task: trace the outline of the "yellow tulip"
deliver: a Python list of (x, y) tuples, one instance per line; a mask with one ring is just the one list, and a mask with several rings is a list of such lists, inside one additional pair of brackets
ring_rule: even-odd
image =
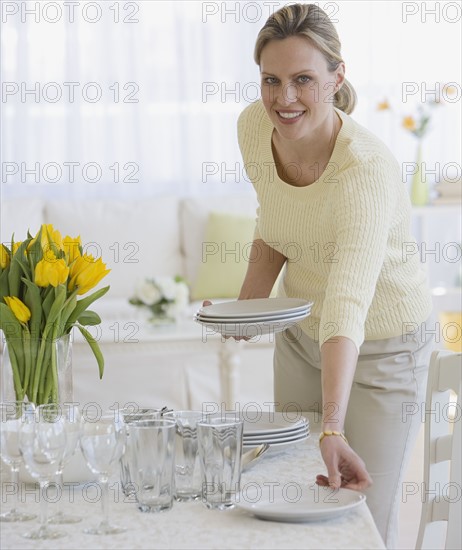
[(407, 116), (403, 118), (403, 120), (402, 124), (404, 128), (410, 131), (412, 131), (416, 129), (416, 123), (413, 117), (411, 116)]
[(18, 320), (23, 323), (28, 322), (31, 316), (31, 313), (29, 309), (19, 298), (15, 297), (9, 297), (5, 296), (4, 299), (7, 305), (13, 313)]
[(69, 266), (77, 257), (81, 256), (80, 248), (81, 244), (81, 240), (80, 236), (74, 238), (67, 235), (63, 240), (63, 249), (67, 258)]
[(36, 243), (39, 236), (40, 231), (41, 233), (40, 240), (41, 247), (42, 249), (46, 246), (48, 245), (48, 233), (47, 228), (49, 226), (53, 231), (53, 227), (51, 223), (47, 226), (47, 224), (42, 224), (41, 227), (34, 237), (30, 242), (27, 247), (27, 250), (31, 250), (29, 249)]
[(95, 260), (92, 255), (85, 254), (85, 255), (77, 257), (70, 268), (70, 277), (69, 290), (73, 291), (75, 288), (79, 288), (77, 294), (81, 295), (86, 293), (100, 282), (102, 278), (106, 276), (111, 271), (106, 269), (106, 264), (103, 263), (101, 258)]
[[(58, 230), (55, 230), (52, 224), (42, 224), (41, 229), (41, 242), (40, 240), (41, 248), (45, 251), (50, 249), (53, 243), (59, 250), (63, 250), (63, 242), (61, 234)], [(39, 230), (36, 235), (29, 244), (27, 248), (29, 250), (37, 240), (40, 230)]]
[(59, 250), (63, 250), (63, 240), (60, 232), (59, 231), (52, 228), (53, 227), (50, 223), (50, 225), (52, 229), (48, 231), (48, 236), (50, 246), (52, 242), (56, 246)]
[(4, 269), (8, 267), (10, 263), (10, 256), (7, 249), (6, 248), (3, 244), (1, 244), (0, 253), (0, 269)]
[(51, 285), (55, 287), (67, 281), (69, 274), (69, 268), (64, 259), (57, 259), (52, 251), (49, 249), (43, 259), (38, 262), (35, 268), (35, 283), (41, 287), (47, 287)]

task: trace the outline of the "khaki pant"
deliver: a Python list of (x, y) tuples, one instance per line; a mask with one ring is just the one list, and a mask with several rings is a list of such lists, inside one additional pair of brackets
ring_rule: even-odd
[[(345, 434), (351, 446), (364, 461), (374, 484), (365, 491), (368, 505), (387, 548), (393, 548), (397, 545), (399, 504), (401, 500), (403, 475), (421, 424), (420, 408), (425, 401), (427, 374), (433, 342), (425, 333), (425, 322), (416, 334), (363, 342), (360, 350), (345, 421)], [(283, 410), (322, 411), (321, 370), (319, 344), (310, 338), (297, 327), (293, 327), (277, 335), (274, 359), (274, 387), (276, 410)], [(326, 410), (334, 418), (336, 413), (334, 404), (329, 404)]]

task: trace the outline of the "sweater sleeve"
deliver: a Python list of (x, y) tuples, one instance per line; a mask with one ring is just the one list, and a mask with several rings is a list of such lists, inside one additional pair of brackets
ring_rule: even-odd
[(354, 342), (358, 350), (364, 341), (366, 317), (374, 295), (377, 282), (385, 257), (389, 232), (391, 226), (397, 193), (394, 186), (401, 182), (396, 177), (396, 169), (390, 169), (386, 161), (376, 159), (346, 171), (332, 194), (334, 203), (332, 217), (335, 222), (336, 231), (335, 254), (333, 258), (326, 289), (319, 329), (319, 343), (320, 347), (328, 339), (337, 336), (346, 336)]
[[(238, 142), (245, 169), (248, 164), (253, 161), (249, 157), (251, 148), (250, 144), (254, 146), (259, 142), (256, 136), (252, 134), (252, 128), (254, 127), (251, 120), (253, 111), (255, 111), (254, 104), (251, 104), (244, 109), (239, 116), (237, 126)], [(261, 239), (259, 228), (259, 219), (260, 207), (258, 207), (256, 213), (256, 224), (253, 237), (253, 240)]]

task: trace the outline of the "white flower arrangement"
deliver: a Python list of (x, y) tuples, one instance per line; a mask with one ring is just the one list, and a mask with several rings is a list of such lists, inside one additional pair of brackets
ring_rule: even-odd
[(180, 314), (184, 311), (189, 302), (189, 289), (183, 278), (179, 276), (171, 277), (161, 277), (147, 278), (136, 285), (134, 296), (128, 301), (133, 305), (143, 307), (151, 311), (151, 321), (161, 320), (175, 321)]

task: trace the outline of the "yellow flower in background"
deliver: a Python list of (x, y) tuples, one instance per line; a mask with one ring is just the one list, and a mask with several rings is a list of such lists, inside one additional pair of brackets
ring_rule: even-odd
[(67, 258), (69, 266), (77, 257), (81, 256), (80, 248), (81, 246), (81, 240), (80, 236), (74, 237), (66, 236), (63, 240), (63, 249)]
[(7, 268), (10, 263), (10, 256), (6, 248), (3, 244), (1, 244), (0, 253), (0, 268), (3, 269)]
[(443, 88), (443, 94), (444, 94), (451, 97), (457, 94), (458, 90), (457, 90), (456, 86), (452, 85), (444, 85)]
[(18, 320), (23, 323), (27, 323), (31, 317), (31, 313), (29, 309), (19, 298), (15, 297), (9, 297), (5, 296), (4, 298), (5, 302), (10, 309)]
[(378, 102), (377, 109), (379, 111), (390, 110), (391, 108), (390, 104), (389, 104), (388, 100), (385, 99), (385, 100), (379, 103)]
[(69, 290), (73, 291), (78, 288), (77, 294), (80, 295), (84, 294), (98, 284), (110, 271), (106, 269), (106, 264), (103, 263), (101, 258), (95, 260), (92, 255), (85, 254), (85, 255), (77, 257), (70, 268), (70, 275)]
[(404, 116), (402, 123), (403, 127), (407, 130), (412, 131), (416, 129), (416, 122), (413, 116), (406, 116), (405, 118)]
[(35, 282), (39, 287), (47, 287), (51, 285), (55, 287), (66, 282), (69, 275), (69, 268), (63, 258), (58, 260), (52, 251), (48, 250), (44, 258), (37, 263), (34, 276)]

